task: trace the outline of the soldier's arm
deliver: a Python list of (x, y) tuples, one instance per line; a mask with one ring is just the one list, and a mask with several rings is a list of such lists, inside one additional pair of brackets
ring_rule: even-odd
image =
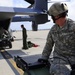
[(48, 33), (48, 34), (46, 43), (44, 49), (42, 53), (42, 58), (44, 59), (48, 59), (51, 53), (54, 43), (53, 39), (52, 38), (51, 32)]

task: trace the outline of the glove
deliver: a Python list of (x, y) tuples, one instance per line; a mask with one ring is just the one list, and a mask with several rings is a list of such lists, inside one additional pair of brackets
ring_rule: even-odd
[(39, 57), (38, 62), (42, 62), (43, 63), (44, 62), (48, 62), (48, 60), (40, 58)]
[(50, 63), (49, 62), (49, 61), (45, 59), (39, 58), (38, 61), (39, 62), (46, 64)]
[(49, 61), (45, 59), (40, 58), (39, 57), (38, 62), (45, 64), (48, 68), (50, 68), (50, 64), (51, 65)]

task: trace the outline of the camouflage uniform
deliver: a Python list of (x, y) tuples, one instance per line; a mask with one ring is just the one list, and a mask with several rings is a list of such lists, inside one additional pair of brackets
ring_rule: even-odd
[(53, 58), (53, 62), (51, 62), (51, 64), (50, 71), (51, 75), (70, 75), (71, 68), (66, 65), (70, 65), (75, 64), (75, 22), (74, 21), (70, 19), (66, 19), (66, 22), (64, 26), (60, 28), (58, 25), (54, 25), (49, 32), (47, 39), (47, 41), (42, 54), (42, 58), (44, 59), (48, 59), (51, 53), (53, 46), (54, 46)]
[(0, 39), (3, 39), (5, 35), (8, 35), (8, 31), (6, 30), (2, 27), (0, 27)]

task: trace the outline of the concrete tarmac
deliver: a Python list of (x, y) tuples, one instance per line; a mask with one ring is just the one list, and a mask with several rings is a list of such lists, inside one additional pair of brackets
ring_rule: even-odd
[[(13, 43), (12, 41), (12, 48), (10, 49), (6, 49), (6, 50), (13, 58), (14, 60), (14, 56), (19, 56), (23, 58), (26, 62), (30, 62), (31, 63), (37, 61), (39, 57), (40, 59), (41, 55), (41, 54), (43, 50), (46, 40), (49, 30), (41, 30), (37, 31), (27, 31), (28, 36), (27, 41), (31, 41), (31, 42), (36, 44), (40, 46), (36, 47), (32, 47), (27, 50), (22, 49), (22, 32), (21, 31), (17, 31), (13, 32), (13, 36), (15, 36), (16, 37), (14, 41)], [(1, 53), (0, 54), (0, 75), (20, 75), (13, 67), (10, 63), (8, 59), (4, 59)]]

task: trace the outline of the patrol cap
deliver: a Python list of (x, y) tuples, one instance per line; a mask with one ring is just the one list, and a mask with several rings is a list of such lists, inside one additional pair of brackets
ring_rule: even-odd
[(51, 17), (52, 14), (52, 16), (56, 16), (63, 13), (67, 13), (68, 12), (68, 8), (66, 4), (64, 3), (57, 2), (55, 3), (49, 8), (48, 13)]

